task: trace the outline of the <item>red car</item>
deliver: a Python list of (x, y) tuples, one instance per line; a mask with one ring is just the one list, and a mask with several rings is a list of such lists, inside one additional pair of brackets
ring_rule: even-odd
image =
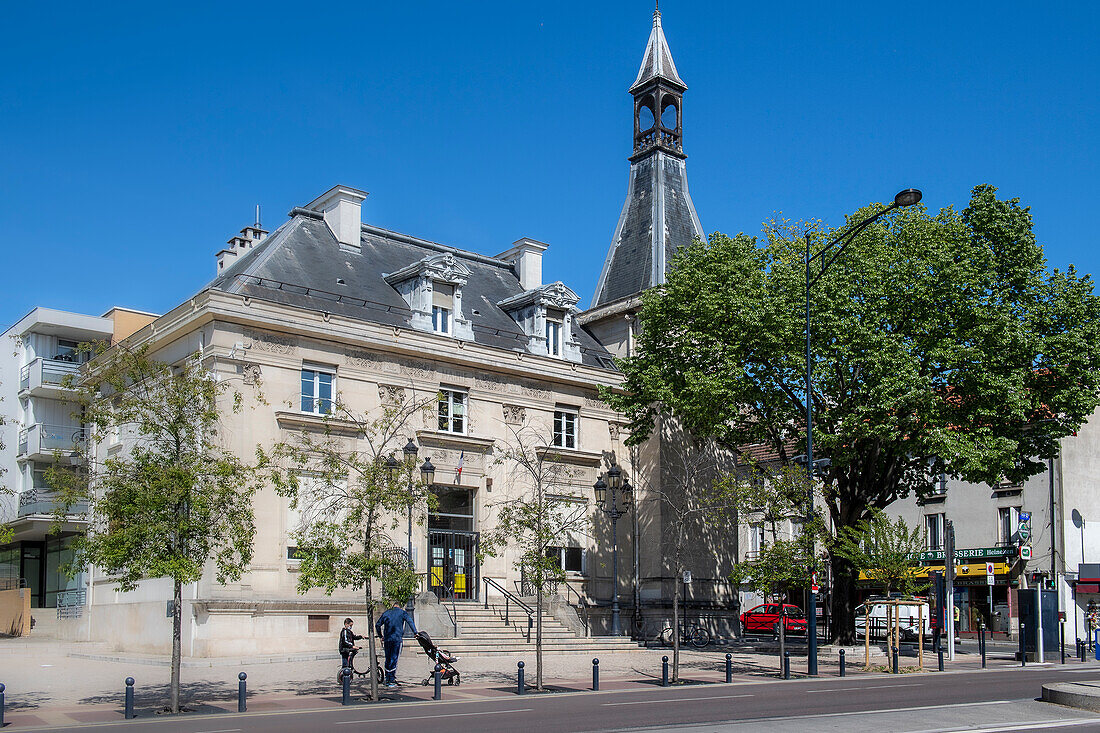
[(766, 633), (778, 636), (781, 617), (785, 619), (785, 634), (807, 634), (807, 623), (805, 615), (799, 607), (789, 604), (784, 604), (785, 614), (781, 614), (780, 604), (773, 603), (759, 605), (741, 614), (740, 619), (742, 635), (749, 633)]

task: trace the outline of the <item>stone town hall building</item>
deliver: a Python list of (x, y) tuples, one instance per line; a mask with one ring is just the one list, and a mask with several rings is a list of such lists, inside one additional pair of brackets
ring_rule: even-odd
[[(542, 282), (542, 260), (549, 245), (523, 237), (492, 257), (371, 225), (366, 192), (340, 184), (296, 209), (272, 232), (248, 226), (218, 254), (216, 278), (185, 302), (132, 333), (131, 342), (151, 344), (160, 358), (175, 361), (197, 353), (219, 378), (260, 375), (265, 399), (223, 419), (222, 437), (242, 457), (300, 432), (323, 429), (323, 409), (336, 394), (355, 411), (369, 413), (394, 396), (441, 400), (440, 409), (404, 432), (436, 466), (435, 485), (441, 508), (412, 529), (413, 560), (428, 589), (461, 600), (483, 599), (490, 578), (514, 592), (520, 579), (512, 552), (478, 561), (478, 535), (493, 518), (489, 506), (515, 489), (495, 459), (517, 425), (532, 425), (571, 469), (570, 485), (560, 487), (558, 499), (593, 517), (592, 531), (573, 534), (555, 550), (571, 586), (561, 591), (571, 604), (587, 605), (592, 634), (607, 633), (612, 581), (619, 585), (625, 628), (640, 615), (663, 619), (674, 581), (661, 550), (664, 513), (655, 491), (676, 467), (658, 437), (634, 452), (624, 448), (620, 417), (598, 399), (597, 388), (621, 381), (613, 359), (630, 353), (640, 292), (662, 282), (674, 251), (704, 234), (688, 192), (683, 141), (683, 96), (687, 89), (673, 61), (657, 12), (643, 60), (633, 85), (633, 131), (628, 192), (591, 306), (581, 311), (577, 294), (564, 282)], [(184, 590), (184, 653), (196, 656), (240, 655), (268, 650), (328, 649), (343, 616), (362, 612), (360, 592), (297, 594), (294, 534), (303, 520), (274, 490), (258, 493), (253, 564), (239, 582), (220, 586), (211, 573)], [(118, 593), (112, 580), (93, 569), (73, 581), (60, 581), (72, 637), (105, 640), (132, 651), (163, 651), (169, 645), (168, 580), (147, 580), (131, 593)], [(595, 507), (592, 486), (613, 455), (638, 489), (637, 512), (619, 522), (620, 576), (612, 580), (609, 521)], [(37, 513), (49, 487), (19, 484), (22, 491), (36, 490), (35, 511), (16, 512), (17, 542), (0, 551), (9, 568), (28, 574), (27, 552), (65, 554), (66, 537), (47, 537), (48, 523)], [(731, 555), (715, 550), (693, 560), (698, 602), (724, 604)], [(37, 317), (21, 321), (13, 335), (40, 348), (23, 353), (25, 363), (54, 351), (63, 328)], [(53, 454), (29, 455), (18, 439), (8, 441), (15, 476), (31, 477)], [(46, 606), (48, 561), (30, 570), (37, 606)], [(103, 455), (120, 449), (117, 436), (92, 436)], [(392, 538), (398, 548), (407, 542), (403, 526)]]

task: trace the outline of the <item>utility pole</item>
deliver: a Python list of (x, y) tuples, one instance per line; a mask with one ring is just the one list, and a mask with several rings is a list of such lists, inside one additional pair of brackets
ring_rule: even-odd
[(948, 649), (948, 660), (955, 661), (955, 637), (954, 614), (955, 608), (953, 586), (955, 575), (955, 534), (952, 521), (948, 519), (945, 522), (945, 616), (945, 626), (947, 631)]

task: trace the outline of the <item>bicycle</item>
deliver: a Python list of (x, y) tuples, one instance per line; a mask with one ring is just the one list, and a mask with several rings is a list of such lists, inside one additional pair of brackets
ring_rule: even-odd
[[(359, 665), (364, 665), (367, 663), (361, 660), (357, 666), (357, 655), (360, 648), (356, 648), (352, 650), (349, 660), (353, 676), (363, 677), (368, 674), (368, 669), (361, 669)], [(384, 684), (385, 677), (383, 668), (380, 662), (375, 664), (375, 674), (378, 685)], [(342, 677), (344, 668), (342, 659), (340, 670), (337, 677), (338, 684), (342, 684)]]
[[(697, 648), (703, 648), (707, 646), (711, 643), (712, 639), (710, 632), (704, 628), (697, 626), (693, 626), (689, 628), (685, 626), (681, 631), (681, 635), (680, 639), (681, 645), (685, 644), (689, 644)], [(670, 624), (659, 634), (658, 638), (663, 645), (668, 646), (672, 646), (673, 642), (673, 629)]]

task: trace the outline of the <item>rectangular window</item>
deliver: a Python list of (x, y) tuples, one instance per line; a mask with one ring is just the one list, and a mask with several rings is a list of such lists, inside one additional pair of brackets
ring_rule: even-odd
[(451, 331), (451, 309), (433, 305), (432, 315), (433, 331), (440, 334), (449, 334)]
[(925, 518), (925, 529), (926, 549), (931, 550), (944, 550), (943, 540), (944, 536), (944, 521), (945, 515), (941, 513), (927, 515)]
[(1019, 517), (1020, 507), (1003, 507), (999, 509), (999, 534), (1000, 542), (1006, 544), (1014, 542), (1019, 528)]
[(576, 412), (564, 410), (557, 410), (554, 414), (553, 437), (553, 446), (570, 449), (577, 449), (577, 428), (578, 416)]
[(301, 411), (316, 414), (327, 414), (332, 413), (335, 376), (333, 372), (316, 367), (302, 367), (301, 374)]
[(558, 561), (560, 569), (569, 573), (583, 573), (584, 559), (584, 550), (579, 547), (572, 547), (550, 546), (546, 548), (546, 557), (554, 559)]
[(754, 522), (750, 524), (750, 535), (751, 549), (752, 553), (759, 553), (763, 548), (765, 544), (764, 522)]
[(83, 362), (88, 361), (90, 354), (84, 353), (80, 353), (78, 341), (60, 338), (58, 339), (57, 353), (53, 356), (54, 360), (69, 362)]
[(438, 407), (438, 431), (459, 434), (466, 434), (466, 409), (467, 397), (466, 393), (453, 390), (441, 389)]
[(548, 355), (553, 356), (561, 356), (561, 340), (562, 322), (546, 319), (545, 336), (546, 346)]

